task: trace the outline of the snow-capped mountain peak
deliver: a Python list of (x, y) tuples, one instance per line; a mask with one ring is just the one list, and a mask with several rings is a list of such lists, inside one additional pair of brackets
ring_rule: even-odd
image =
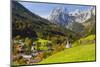
[(62, 25), (67, 25), (68, 23), (71, 19), (70, 15), (69, 17), (69, 13), (67, 9), (68, 8), (60, 7), (62, 8), (57, 8), (53, 10), (52, 10), (51, 14), (48, 18), (50, 21), (56, 24), (58, 24), (58, 23)]
[(67, 25), (70, 23), (75, 22), (82, 23), (91, 18), (93, 14), (94, 16), (95, 14), (95, 7), (91, 7), (90, 9), (82, 11), (83, 10), (77, 9), (75, 11), (71, 12), (69, 12), (67, 8), (63, 7), (60, 7), (58, 8), (53, 9), (49, 17), (48, 16), (48, 20), (49, 20), (54, 23), (58, 24), (58, 23), (66, 26)]

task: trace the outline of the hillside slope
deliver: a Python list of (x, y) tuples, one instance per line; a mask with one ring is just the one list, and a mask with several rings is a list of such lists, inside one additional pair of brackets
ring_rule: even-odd
[(90, 19), (83, 23), (83, 24), (85, 28), (84, 34), (90, 35), (91, 34), (95, 34), (96, 32), (96, 16), (92, 16)]
[[(75, 47), (75, 45), (73, 48), (65, 49), (65, 50), (55, 54), (46, 59), (45, 59), (41, 62), (38, 64), (52, 63), (57, 63), (70, 62), (74, 62), (87, 61), (95, 61), (95, 43), (91, 42), (93, 43), (88, 42), (90, 43), (87, 42), (87, 44), (82, 44), (84, 45), (81, 44)], [(85, 38), (79, 40), (84, 40), (82, 41), (87, 40), (93, 41), (95, 38), (95, 36), (94, 35), (91, 35)], [(74, 44), (76, 44), (75, 42)]]

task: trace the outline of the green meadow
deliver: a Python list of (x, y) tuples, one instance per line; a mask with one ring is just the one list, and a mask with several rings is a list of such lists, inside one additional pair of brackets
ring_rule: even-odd
[(74, 62), (87, 61), (95, 61), (96, 60), (95, 57), (95, 43), (90, 42), (93, 41), (95, 39), (95, 35), (90, 35), (90, 36), (79, 39), (83, 42), (85, 41), (89, 41), (85, 44), (81, 43), (82, 44), (78, 44), (78, 41), (77, 41), (73, 43), (73, 47), (71, 48), (66, 49), (63, 51), (57, 53), (51, 56), (46, 59), (45, 59), (41, 62), (39, 64), (53, 63), (57, 63), (70, 62)]

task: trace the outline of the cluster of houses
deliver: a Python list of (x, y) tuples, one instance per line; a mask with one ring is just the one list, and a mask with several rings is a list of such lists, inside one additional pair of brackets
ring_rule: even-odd
[[(30, 39), (28, 38), (25, 39), (25, 40), (18, 38), (20, 39), (14, 39), (13, 42), (13, 46), (16, 47), (12, 49), (15, 49), (17, 52), (17, 54), (13, 56), (13, 59), (15, 59), (15, 58), (20, 56), (25, 60), (26, 64), (33, 64), (39, 62), (43, 60), (44, 54), (43, 54), (45, 51), (45, 50), (40, 50), (36, 49), (36, 45), (38, 45)], [(49, 41), (47, 43), (48, 50), (46, 50), (47, 51), (52, 51), (53, 49), (52, 48), (52, 44), (51, 43), (53, 42)], [(71, 48), (71, 43), (67, 40), (65, 48)], [(26, 42), (25, 43), (25, 41), (26, 41)]]
[[(17, 55), (13, 55), (15, 56), (17, 56), (12, 58), (15, 59), (13, 58), (19, 57), (19, 55), (25, 60), (27, 64), (40, 62), (43, 58), (43, 53), (46, 51), (42, 50), (38, 50), (36, 47), (37, 44), (31, 40), (32, 39), (26, 38), (25, 40), (18, 38), (20, 39), (15, 39), (13, 40), (13, 44), (14, 48), (12, 49), (15, 49), (17, 51)], [(48, 41), (47, 46), (48, 46), (48, 50), (51, 50), (52, 46), (51, 48), (51, 43), (52, 42)], [(26, 39), (26, 43), (25, 41)], [(34, 58), (34, 59), (33, 60), (33, 58)]]

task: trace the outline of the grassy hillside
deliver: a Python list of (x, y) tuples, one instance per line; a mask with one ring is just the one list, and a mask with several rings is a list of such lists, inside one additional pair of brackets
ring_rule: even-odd
[[(47, 50), (48, 49), (46, 45), (48, 41), (48, 40), (43, 39), (39, 38), (38, 39), (38, 40), (33, 43), (39, 43), (37, 42), (41, 43), (41, 44), (40, 48), (39, 46), (40, 50)], [(35, 48), (37, 48), (36, 45)]]
[[(95, 61), (95, 43), (86, 42), (88, 43), (84, 45), (79, 44), (81, 45), (75, 46), (72, 47), (74, 48), (65, 49), (65, 50), (55, 54), (46, 59), (45, 59), (41, 62), (39, 64), (51, 63), (55, 63), (68, 62), (74, 62), (78, 61), (76, 62), (81, 61)], [(90, 36), (80, 39), (81, 40), (85, 40), (83, 41), (87, 40), (91, 40), (90, 41), (94, 40), (95, 36), (94, 35), (90, 35)], [(77, 43), (75, 41), (74, 45)]]
[(90, 35), (86, 37), (84, 37), (78, 40), (73, 43), (73, 48), (75, 46), (84, 45), (91, 44), (95, 43), (95, 35)]

